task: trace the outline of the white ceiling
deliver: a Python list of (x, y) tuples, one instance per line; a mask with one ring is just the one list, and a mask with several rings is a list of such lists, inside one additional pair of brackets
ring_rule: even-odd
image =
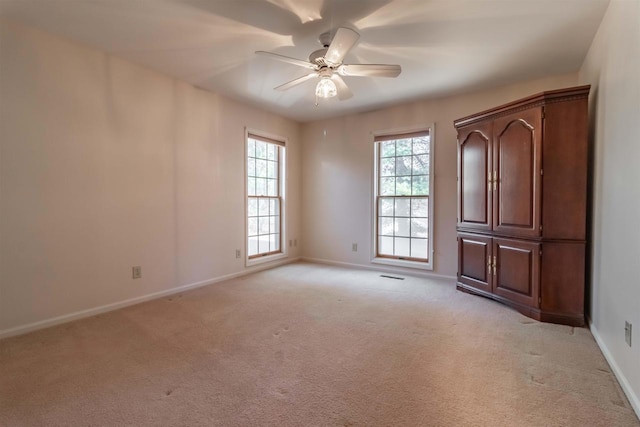
[[(209, 90), (253, 104), (299, 121), (309, 121), (373, 109), (407, 100), (480, 89), (523, 80), (575, 71), (580, 67), (610, 0), (197, 0), (0, 0), (0, 16), (19, 21), (97, 48)], [(355, 96), (347, 101), (323, 100), (315, 107), (314, 79), (285, 92), (273, 91), (274, 87), (307, 73), (306, 69), (253, 54), (258, 49), (306, 60), (311, 52), (321, 47), (318, 41), (319, 34), (341, 26), (353, 28), (361, 34), (360, 40), (347, 56), (344, 63), (383, 63), (400, 64), (403, 70), (399, 78), (344, 77)]]

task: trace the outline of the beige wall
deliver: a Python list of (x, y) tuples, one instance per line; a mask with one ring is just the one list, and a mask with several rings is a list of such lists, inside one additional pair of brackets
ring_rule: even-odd
[[(300, 238), (300, 163), (299, 124), (193, 87), (105, 54), (23, 26), (2, 22), (0, 33), (1, 54), (0, 104), (0, 334), (33, 323), (243, 271), (244, 260), (235, 258), (235, 248), (244, 249), (244, 126), (289, 138), (289, 165), (287, 227), (290, 238)], [(143, 279), (131, 280), (131, 266), (142, 265)], [(297, 257), (299, 248), (291, 248), (290, 257)]]
[[(577, 85), (577, 72), (469, 94), (405, 104), (377, 111), (310, 123), (303, 125), (303, 234), (304, 238), (303, 253), (304, 257), (362, 265), (370, 265), (372, 238), (372, 193), (373, 159), (372, 132), (431, 123), (435, 123), (435, 190), (433, 194), (435, 231), (434, 249), (435, 257), (434, 273), (454, 277), (457, 270), (456, 221), (457, 198), (456, 133), (452, 123), (455, 119), (542, 91)], [(352, 252), (352, 243), (358, 243), (359, 252)]]
[[(640, 168), (640, 0), (612, 0), (580, 72), (580, 81), (592, 85), (590, 104), (594, 161), (593, 175), (592, 276), (590, 309), (591, 329), (599, 344), (635, 408), (640, 415), (640, 281), (637, 271), (640, 258)], [(624, 340), (624, 320), (632, 322), (634, 330), (632, 347), (628, 347)]]

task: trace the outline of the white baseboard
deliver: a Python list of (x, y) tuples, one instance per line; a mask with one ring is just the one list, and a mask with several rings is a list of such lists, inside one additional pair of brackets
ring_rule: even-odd
[(38, 330), (96, 315), (112, 311), (129, 306), (156, 299), (193, 289), (228, 280), (264, 270), (270, 269), (282, 265), (295, 262), (300, 260), (300, 258), (288, 258), (248, 268), (242, 271), (221, 276), (161, 291), (148, 294), (118, 302), (104, 305), (92, 308), (23, 325), (4, 330), (0, 330), (0, 339), (24, 334)]
[(614, 374), (637, 416), (640, 418), (640, 399), (634, 392), (625, 375), (618, 366), (605, 343), (600, 336), (597, 330), (591, 321), (591, 319), (587, 319), (588, 321), (589, 327), (594, 338)]
[(433, 278), (455, 280), (457, 276), (451, 276), (428, 272), (424, 272), (417, 270), (412, 270), (400, 268), (388, 267), (380, 264), (372, 265), (349, 263), (331, 260), (308, 257), (302, 257), (300, 261), (305, 261), (310, 262), (352, 268), (381, 271), (385, 272), (398, 273), (405, 275), (415, 276), (429, 278)]

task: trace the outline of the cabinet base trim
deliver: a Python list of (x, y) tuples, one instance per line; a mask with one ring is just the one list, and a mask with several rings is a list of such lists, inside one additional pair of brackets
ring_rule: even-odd
[(585, 325), (584, 315), (580, 314), (555, 313), (546, 311), (536, 308), (523, 305), (512, 301), (503, 297), (470, 286), (463, 283), (457, 282), (456, 286), (458, 290), (472, 294), (482, 296), (502, 303), (514, 309), (524, 315), (538, 321), (580, 327)]

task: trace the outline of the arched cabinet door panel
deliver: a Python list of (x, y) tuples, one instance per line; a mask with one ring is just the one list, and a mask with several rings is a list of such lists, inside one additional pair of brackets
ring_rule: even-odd
[(496, 185), (493, 194), (493, 231), (515, 236), (530, 237), (540, 236), (541, 165), (542, 117), (542, 107), (537, 107), (518, 112), (496, 119), (493, 124), (493, 163)]
[(491, 145), (492, 123), (482, 123), (459, 129), (458, 135), (458, 227), (475, 230), (491, 230), (492, 225), (491, 204)]

